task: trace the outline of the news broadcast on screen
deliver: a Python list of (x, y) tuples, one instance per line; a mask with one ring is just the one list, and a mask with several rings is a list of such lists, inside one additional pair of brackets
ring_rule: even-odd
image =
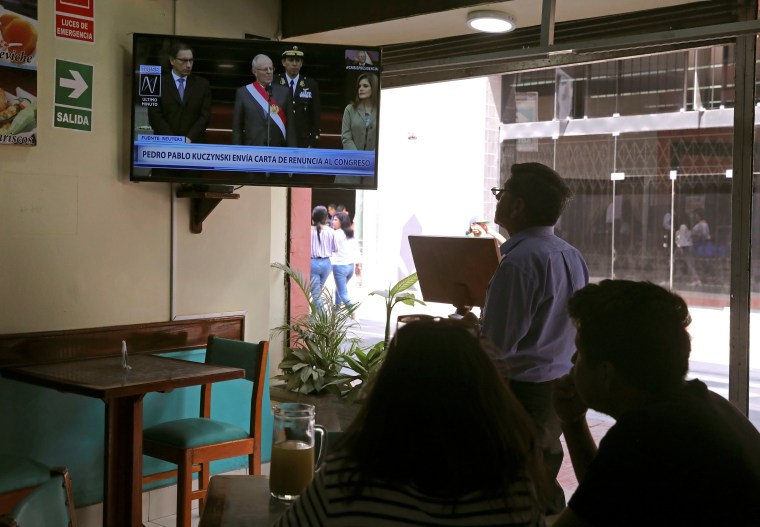
[(377, 189), (377, 148), (381, 63), (381, 49), (372, 47), (327, 45), (250, 39), (223, 39), (192, 36), (135, 34), (133, 40), (131, 180), (137, 182), (170, 182), (199, 185), (246, 185), (362, 189)]

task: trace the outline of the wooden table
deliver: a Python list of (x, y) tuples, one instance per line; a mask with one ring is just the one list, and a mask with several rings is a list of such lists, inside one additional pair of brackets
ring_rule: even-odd
[(121, 356), (68, 361), (17, 367), (6, 367), (1, 370), (4, 377), (32, 384), (101, 399), (105, 402), (105, 460), (103, 525), (110, 527), (138, 527), (142, 525), (142, 401), (145, 393), (170, 391), (177, 388), (242, 378), (245, 370), (150, 355), (134, 355), (129, 358), (130, 370), (123, 370)]
[(288, 504), (271, 498), (269, 491), (269, 480), (267, 476), (245, 475), (218, 475), (211, 478), (205, 505), (198, 527), (261, 527), (273, 525), (287, 509)]

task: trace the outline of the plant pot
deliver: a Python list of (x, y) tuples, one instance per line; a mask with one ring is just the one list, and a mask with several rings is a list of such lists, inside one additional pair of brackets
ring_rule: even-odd
[(330, 393), (316, 394), (303, 394), (287, 390), (284, 385), (270, 386), (270, 400), (280, 402), (293, 402), (310, 404), (315, 407), (316, 423), (322, 425), (329, 432), (335, 432), (344, 431), (353, 420), (358, 412), (361, 404), (356, 402), (349, 403), (335, 394)]

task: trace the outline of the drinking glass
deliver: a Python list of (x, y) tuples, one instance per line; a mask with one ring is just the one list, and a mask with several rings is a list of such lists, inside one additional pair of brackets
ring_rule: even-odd
[(301, 403), (278, 403), (273, 407), (274, 419), (274, 431), (269, 481), (271, 496), (281, 501), (291, 501), (297, 498), (313, 477), (315, 468), (315, 436), (320, 435), (319, 450), (316, 463), (320, 461), (326, 438), (324, 427), (315, 424), (315, 406)]

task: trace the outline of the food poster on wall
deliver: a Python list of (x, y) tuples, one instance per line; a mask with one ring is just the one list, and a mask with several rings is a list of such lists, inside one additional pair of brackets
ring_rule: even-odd
[(37, 115), (37, 69), (38, 11), (37, 0), (0, 0), (0, 144), (29, 145), (36, 145)]

